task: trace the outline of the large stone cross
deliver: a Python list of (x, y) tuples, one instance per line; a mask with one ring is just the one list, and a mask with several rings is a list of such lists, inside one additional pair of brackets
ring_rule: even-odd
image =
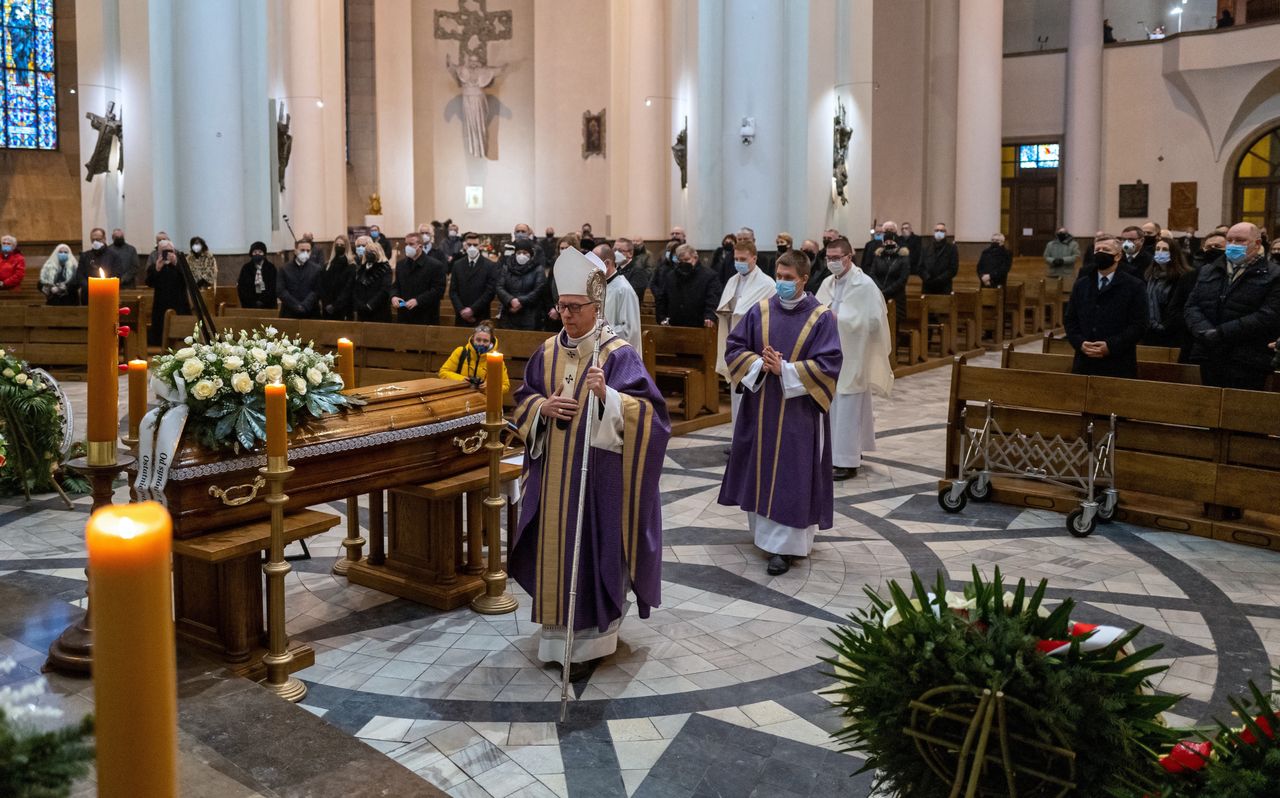
[(485, 7), (486, 0), (459, 0), (457, 12), (438, 10), (434, 11), (434, 37), (438, 40), (458, 40), (458, 64), (487, 66), (487, 44), (492, 41), (509, 40), (512, 36), (512, 12), (508, 10), (489, 13)]

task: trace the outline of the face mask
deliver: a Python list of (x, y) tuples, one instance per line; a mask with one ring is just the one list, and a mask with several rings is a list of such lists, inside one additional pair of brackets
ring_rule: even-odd
[(376, 241), (380, 236), (380, 232), (375, 230), (370, 232), (370, 238)]
[[(69, 259), (69, 253), (63, 252), (58, 252), (57, 257), (59, 263), (65, 264)], [(8, 245), (3, 248), (7, 252), (9, 249)]]
[(1093, 258), (1094, 267), (1098, 270), (1105, 270), (1111, 267), (1115, 262), (1115, 256), (1109, 253), (1099, 251), (1094, 253)]
[(491, 345), (486, 343), (485, 344), (475, 343), (473, 341), (473, 347), (478, 354), (483, 354), (487, 352), (491, 347)]
[(1136, 250), (1137, 246), (1136, 241), (1129, 239), (1123, 240), (1122, 247), (1123, 251), (1127, 254), (1132, 254)]
[(366, 251), (366, 247), (362, 245), (356, 247), (356, 253), (357, 257), (362, 258), (365, 256)]
[(466, 253), (469, 259), (474, 259), (479, 256), (479, 251), (478, 247), (474, 246), (468, 246), (466, 249)]
[(691, 275), (694, 269), (694, 264), (683, 262), (678, 262), (676, 266), (678, 273), (682, 276), (687, 276)]
[(93, 240), (91, 243), (91, 248), (94, 250), (99, 250), (104, 247), (104, 242), (100, 240)]
[(310, 251), (301, 251), (296, 254), (296, 259), (299, 264), (305, 264), (309, 259), (310, 255)]
[(795, 283), (785, 280), (777, 279), (775, 285), (777, 294), (782, 301), (791, 301), (796, 295), (797, 291)]
[(416, 256), (417, 252), (417, 248), (412, 245), (406, 245), (404, 251), (406, 258), (412, 259)]
[(6, 244), (0, 247), (0, 251), (4, 254), (10, 254), (13, 250), (11, 245)]
[(1280, 263), (1280, 250), (1276, 250), (1271, 252), (1271, 258), (1273, 262)]
[(117, 236), (113, 238), (113, 243), (117, 245), (123, 245), (125, 240), (123, 236)]
[(204, 249), (203, 245), (199, 243), (196, 243), (191, 245), (192, 252), (196, 254), (200, 254)]
[(1001, 246), (1001, 242), (997, 240), (992, 240), (991, 243), (991, 247), (994, 248), (998, 248)]
[(889, 255), (896, 253), (898, 246), (893, 240), (886, 240), (884, 243), (882, 248), (883, 252)]
[(1238, 263), (1244, 260), (1247, 250), (1246, 245), (1240, 244), (1228, 244), (1225, 249), (1226, 258), (1233, 263)]
[(904, 237), (909, 238), (912, 236), (912, 232), (910, 228), (903, 228), (902, 234)]
[(342, 244), (335, 244), (334, 250), (335, 256), (340, 256), (345, 254), (346, 250), (346, 246)]
[(1065, 233), (1058, 233), (1056, 236), (1059, 241), (1064, 243), (1069, 239), (1069, 234)]
[(523, 253), (516, 255), (515, 259), (518, 265), (526, 265), (531, 259), (530, 255)]
[(252, 261), (256, 264), (261, 263), (264, 259), (264, 255), (256, 253), (252, 255)]
[(842, 277), (846, 270), (842, 260), (827, 260), (827, 267), (830, 272), (837, 277)]
[(522, 232), (514, 232), (513, 235), (514, 240), (524, 240), (530, 237), (528, 233)]
[(730, 252), (733, 248), (733, 242), (723, 242), (722, 245), (722, 249)]
[(614, 256), (615, 263), (618, 265), (625, 263), (627, 259), (624, 253), (620, 251), (615, 251)]
[(896, 241), (897, 234), (892, 232), (886, 232), (882, 234), (882, 239), (885, 243)]
[(1157, 251), (1153, 253), (1153, 261), (1160, 264), (1166, 264), (1170, 262), (1171, 258), (1171, 253), (1168, 251)]
[(455, 229), (448, 230), (448, 236), (451, 238), (457, 238), (459, 235), (459, 231)]
[(934, 231), (934, 239), (938, 241), (943, 241), (946, 237), (946, 233), (943, 231)]
[(776, 248), (779, 253), (786, 253), (789, 249), (789, 245), (784, 242), (777, 242)]
[(746, 261), (735, 261), (734, 266), (738, 274), (743, 275), (747, 274), (750, 269), (750, 264)]

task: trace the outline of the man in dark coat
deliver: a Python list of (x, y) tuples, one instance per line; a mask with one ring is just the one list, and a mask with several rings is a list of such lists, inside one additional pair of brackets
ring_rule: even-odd
[(898, 237), (899, 245), (907, 250), (910, 266), (911, 274), (920, 275), (921, 249), (921, 237), (914, 232), (910, 222), (903, 222)]
[(893, 300), (895, 304), (895, 315), (900, 325), (906, 321), (906, 287), (910, 272), (909, 254), (903, 251), (897, 242), (896, 227), (890, 229), (890, 223), (886, 223), (883, 232), (884, 239), (880, 247), (874, 250), (870, 258), (864, 258), (865, 263), (863, 270), (879, 287), (886, 301)]
[(717, 308), (720, 298), (721, 284), (716, 274), (709, 268), (700, 264), (696, 250), (688, 244), (683, 244), (676, 249), (677, 261), (675, 267), (665, 272), (655, 293), (655, 315), (660, 324), (674, 326), (715, 328), (718, 324)]
[(120, 267), (121, 288), (131, 288), (136, 286), (137, 275), (139, 264), (137, 249), (126, 242), (123, 229), (117, 228), (112, 231), (112, 242), (109, 247), (115, 255)]
[(269, 309), (275, 310), (277, 306), (277, 279), (276, 268), (266, 257), (266, 246), (262, 241), (252, 243), (250, 250), (251, 260), (243, 265), (238, 277), (237, 286), (239, 300), (241, 308)]
[(627, 238), (619, 238), (614, 242), (615, 260), (618, 271), (631, 285), (638, 299), (643, 303), (645, 293), (650, 287), (653, 277), (652, 273), (636, 254), (634, 241)]
[(120, 277), (122, 268), (115, 252), (106, 245), (106, 234), (103, 228), (94, 228), (90, 234), (91, 241), (90, 248), (81, 252), (78, 257), (78, 265), (75, 290), (82, 305), (88, 305), (88, 278), (93, 277)]
[(537, 247), (532, 237), (514, 240), (514, 253), (503, 261), (497, 280), (496, 293), (501, 305), (500, 325), (506, 329), (535, 330), (545, 313), (541, 299), (545, 289), (546, 273), (536, 251)]
[(1130, 226), (1123, 229), (1120, 237), (1121, 251), (1122, 256), (1121, 269), (1138, 278), (1144, 280), (1147, 271), (1152, 262), (1152, 254), (1145, 249), (1145, 235), (1141, 227), (1135, 226)]
[(959, 269), (958, 247), (948, 236), (946, 226), (939, 222), (934, 229), (933, 238), (922, 246), (920, 265), (922, 281), (922, 292), (926, 294), (951, 294), (953, 289), (953, 280)]
[(982, 287), (989, 287), (998, 288), (1004, 285), (1012, 266), (1012, 254), (1005, 246), (1005, 237), (1000, 232), (992, 235), (991, 245), (980, 254), (976, 269)]
[(295, 245), (295, 253), (293, 258), (278, 270), (278, 295), (281, 303), (279, 315), (283, 318), (312, 319), (320, 316), (319, 297), (319, 281), (322, 270), (321, 264), (312, 261), (312, 244), (305, 240), (300, 240)]
[(404, 257), (398, 260), (391, 301), (398, 313), (397, 320), (402, 323), (438, 325), (440, 320), (440, 303), (446, 289), (446, 264), (438, 252), (428, 249), (430, 243), (424, 244), (422, 233), (410, 233), (405, 236)]
[(1136, 377), (1137, 363), (1136, 348), (1149, 323), (1145, 286), (1142, 281), (1119, 268), (1119, 248), (1114, 237), (1102, 237), (1096, 241), (1090, 270), (1084, 270), (1074, 284), (1064, 319), (1066, 335), (1076, 352), (1072, 370), (1075, 374), (1132, 378)]
[(1280, 264), (1267, 262), (1257, 225), (1242, 223), (1229, 228), (1225, 255), (1202, 267), (1185, 309), (1185, 319), (1193, 340), (1190, 362), (1200, 364), (1203, 385), (1263, 391), (1271, 367), (1272, 353), (1267, 346), (1280, 336)]
[(464, 236), (465, 249), (451, 262), (449, 289), (450, 298), (455, 310), (455, 326), (473, 326), (480, 321), (489, 319), (491, 314), (490, 305), (496, 293), (497, 275), (497, 266), (482, 256), (479, 246), (479, 235), (470, 231)]

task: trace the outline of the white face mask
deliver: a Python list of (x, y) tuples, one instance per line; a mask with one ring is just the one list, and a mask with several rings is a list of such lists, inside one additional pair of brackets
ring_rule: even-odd
[(448, 231), (449, 238), (457, 238), (459, 235), (459, 230), (452, 229)]
[(614, 256), (615, 263), (619, 265), (623, 264), (627, 259), (623, 252), (619, 251), (615, 251)]
[(830, 272), (837, 277), (842, 277), (847, 270), (843, 261), (844, 260), (827, 260), (827, 266)]
[(104, 242), (99, 240), (93, 240), (91, 243), (91, 248), (95, 250), (99, 250), (104, 247)]
[(941, 241), (946, 238), (946, 233), (943, 231), (935, 231), (934, 236), (935, 240)]
[(515, 260), (519, 265), (523, 265), (527, 264), (531, 260), (530, 255), (525, 253), (521, 253), (516, 255)]
[(191, 248), (193, 253), (200, 254), (204, 249), (203, 245), (199, 243), (194, 243)]
[(406, 258), (412, 259), (416, 256), (417, 252), (417, 248), (412, 245), (405, 245), (404, 251)]
[(310, 251), (301, 251), (296, 254), (296, 259), (299, 264), (305, 264), (309, 259), (310, 255)]
[(465, 249), (469, 259), (474, 259), (478, 257), (479, 253), (479, 248), (475, 246), (469, 246)]

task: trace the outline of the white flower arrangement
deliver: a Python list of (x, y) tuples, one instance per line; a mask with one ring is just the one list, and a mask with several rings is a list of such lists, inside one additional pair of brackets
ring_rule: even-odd
[(341, 393), (344, 386), (341, 376), (334, 370), (334, 354), (316, 352), (313, 343), (281, 336), (275, 328), (269, 326), (251, 332), (226, 330), (208, 344), (198, 341), (194, 334), (186, 338), (182, 348), (159, 356), (152, 361), (153, 376), (173, 394), (184, 398), (167, 404), (186, 404), (190, 409), (188, 424), (209, 448), (254, 449), (265, 437), (265, 384), (278, 382), (286, 386), (289, 429), (306, 418), (323, 416), (359, 402)]

